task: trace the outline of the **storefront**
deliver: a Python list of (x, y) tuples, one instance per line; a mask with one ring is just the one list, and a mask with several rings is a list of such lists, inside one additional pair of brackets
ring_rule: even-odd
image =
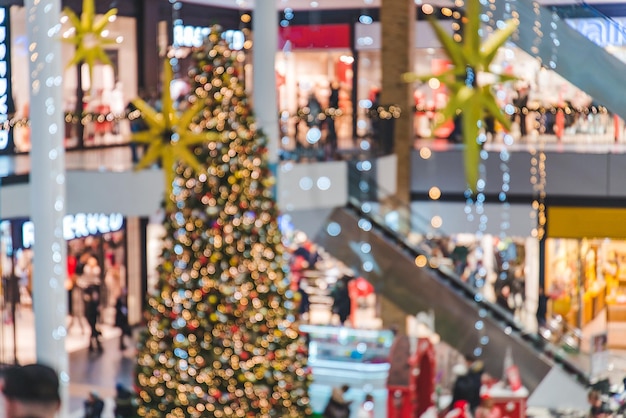
[(545, 244), (545, 292), (549, 299), (549, 315), (562, 317), (568, 328), (579, 330), (582, 339), (581, 346), (584, 350), (592, 336), (608, 331), (609, 347), (622, 347), (624, 339), (619, 330), (626, 320), (622, 312), (626, 312), (626, 229), (623, 225), (626, 218), (626, 210), (614, 208), (548, 207), (548, 219), (547, 238)]
[(316, 25), (292, 25), (279, 28), (279, 51), (276, 58), (276, 73), (278, 106), (281, 112), (281, 126), (284, 139), (282, 145), (285, 150), (300, 147), (312, 147), (327, 148), (330, 153), (337, 148), (338, 138), (352, 138), (352, 115), (353, 109), (352, 98), (354, 57), (351, 51), (350, 26), (346, 24), (320, 24)]
[[(574, 86), (555, 72), (545, 68), (533, 57), (510, 43), (499, 50), (490, 68), (492, 72), (516, 76), (519, 80), (514, 83), (505, 83), (499, 87), (496, 96), (502, 108), (508, 104), (520, 105), (513, 101), (520, 96), (522, 89), (528, 87), (529, 92), (524, 105), (527, 109), (523, 119), (515, 116), (512, 131), (515, 138), (523, 134), (555, 134), (555, 123), (554, 110), (559, 107), (570, 107), (565, 122), (565, 134), (593, 134), (604, 142), (605, 136), (612, 140), (613, 120), (603, 111), (591, 111), (592, 98)], [(358, 52), (357, 109), (357, 134), (362, 135), (371, 134), (369, 111), (376, 93), (381, 87), (381, 26), (379, 22), (369, 24), (355, 23), (355, 48)], [(423, 138), (449, 138), (454, 128), (451, 122), (435, 130), (434, 116), (436, 111), (444, 108), (448, 99), (447, 89), (435, 80), (423, 83), (415, 83), (414, 100), (416, 111), (414, 120), (415, 136)], [(448, 68), (451, 62), (435, 36), (429, 22), (420, 20), (415, 22), (415, 47), (413, 72), (420, 75), (437, 74)], [(453, 33), (454, 20), (442, 20), (443, 27)], [(501, 127), (495, 126), (495, 133), (502, 132)], [(525, 125), (522, 130), (521, 123)]]
[[(100, 297), (101, 323), (110, 327), (114, 326), (115, 306), (118, 297), (137, 287), (128, 283), (128, 255), (126, 219), (120, 214), (90, 214), (80, 213), (66, 215), (63, 224), (63, 231), (67, 244), (67, 274), (66, 287), (68, 291), (68, 315), (70, 319), (67, 332), (70, 339), (75, 335), (88, 335), (88, 327), (84, 318), (83, 290), (91, 286), (97, 287)], [(33, 332), (32, 314), (33, 304), (32, 297), (33, 279), (32, 275), (33, 263), (34, 225), (29, 219), (13, 219), (0, 221), (0, 264), (2, 268), (2, 280), (0, 288), (2, 295), (0, 302), (4, 323), (0, 330), (0, 362), (11, 363), (17, 354), (19, 361), (24, 361), (27, 354), (12, 350), (16, 348), (21, 349)]]
[[(113, 66), (98, 64), (94, 66), (91, 81), (88, 66), (84, 63), (78, 72), (78, 66), (65, 67), (63, 89), (63, 109), (68, 115), (84, 112), (83, 117), (73, 116), (66, 117), (65, 133), (66, 147), (111, 145), (127, 141), (129, 132), (128, 122), (124, 117), (126, 105), (130, 99), (137, 97), (137, 70), (136, 21), (134, 17), (118, 16), (106, 25), (105, 37), (113, 41), (104, 49)], [(12, 83), (16, 120), (26, 120), (30, 117), (29, 110), (29, 81), (23, 68), (28, 68), (28, 57), (26, 8), (14, 6), (11, 9), (11, 65), (14, 75)], [(31, 146), (30, 129), (27, 124), (17, 124), (13, 132), (15, 152), (28, 152)], [(62, 42), (63, 63), (69, 63), (75, 53), (73, 43)], [(63, 19), (62, 36), (70, 36), (73, 30), (68, 20)], [(121, 62), (127, 70), (123, 71), (120, 70)], [(77, 136), (82, 134), (82, 140)]]

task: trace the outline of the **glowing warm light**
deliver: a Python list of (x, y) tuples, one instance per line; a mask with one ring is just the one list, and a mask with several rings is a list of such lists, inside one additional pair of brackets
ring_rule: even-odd
[(246, 13), (242, 15), (241, 18), (240, 18), (243, 23), (249, 23), (251, 20), (251, 15)]
[(432, 152), (429, 148), (425, 147), (422, 147), (419, 152), (422, 159), (428, 159), (432, 156)]
[(441, 82), (436, 78), (430, 78), (428, 82), (429, 87), (434, 90), (439, 89), (441, 85)]
[(344, 63), (347, 64), (351, 64), (354, 62), (354, 58), (352, 56), (346, 55), (341, 55), (339, 60)]
[(422, 12), (427, 15), (429, 15), (433, 13), (434, 11), (434, 9), (432, 5), (428, 4), (424, 4), (422, 7)]
[(447, 17), (450, 17), (452, 14), (453, 13), (451, 9), (446, 7), (445, 7), (441, 9), (442, 16), (443, 15)]
[(438, 200), (441, 196), (441, 191), (438, 187), (434, 186), (430, 188), (428, 193), (430, 198), (433, 200)]
[(425, 255), (418, 255), (415, 259), (415, 264), (416, 266), (421, 268), (426, 266), (428, 261)]
[(437, 215), (431, 218), (431, 226), (434, 228), (439, 228), (442, 226), (443, 222), (442, 218), (439, 216)]

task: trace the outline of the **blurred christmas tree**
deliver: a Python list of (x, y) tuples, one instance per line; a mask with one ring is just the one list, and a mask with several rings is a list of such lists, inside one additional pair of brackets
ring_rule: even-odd
[(272, 197), (272, 175), (267, 165), (265, 139), (255, 128), (242, 79), (243, 54), (229, 49), (215, 28), (200, 49), (194, 51), (194, 66), (189, 72), (193, 95), (188, 102), (202, 101), (204, 106), (190, 129), (222, 133), (222, 140), (206, 143), (193, 149), (204, 169), (198, 172), (183, 160), (177, 163), (172, 187), (167, 196), (164, 245), (160, 267), (158, 289), (150, 294), (146, 316), (148, 328), (141, 338), (137, 369), (139, 415), (150, 417), (302, 417), (312, 415), (307, 391), (310, 377), (306, 369), (306, 345), (295, 324), (296, 295), (291, 291), (277, 218), (278, 212)]

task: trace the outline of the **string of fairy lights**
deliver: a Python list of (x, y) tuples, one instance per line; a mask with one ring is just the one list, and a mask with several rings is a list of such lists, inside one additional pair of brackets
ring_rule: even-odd
[[(66, 112), (64, 118), (66, 123), (79, 124), (118, 122), (126, 120), (131, 122), (142, 117), (141, 111), (133, 110), (125, 113), (103, 112)], [(512, 114), (537, 112), (540, 120), (542, 115), (550, 114), (555, 115), (561, 110), (567, 115), (578, 114), (588, 116), (609, 115), (608, 109), (602, 106), (578, 107), (564, 105), (551, 107), (529, 106), (518, 108), (507, 104), (507, 109), (512, 109)], [(317, 114), (312, 114), (306, 106), (295, 113), (284, 111), (280, 113), (281, 120), (295, 119), (307, 122), (316, 119), (320, 121), (339, 118), (345, 115), (342, 109), (329, 108)], [(397, 119), (401, 113), (401, 108), (397, 106), (382, 106), (371, 110), (371, 117), (381, 119)], [(14, 128), (28, 127), (31, 123), (30, 118), (20, 117), (12, 117), (0, 123), (0, 130), (10, 130)], [(420, 106), (415, 106), (415, 112), (420, 113), (433, 112), (433, 109)]]
[[(545, 205), (546, 167), (545, 138), (539, 135), (539, 140), (536, 149), (531, 149), (531, 177), (530, 179), (533, 191), (533, 198), (531, 212), (531, 217), (535, 226), (532, 231), (532, 235), (539, 240), (543, 239), (545, 235), (546, 214)], [(542, 66), (542, 59), (539, 53), (539, 48), (543, 39), (543, 34), (540, 21), (541, 7), (538, 2), (533, 2), (534, 21), (533, 28), (535, 35), (531, 51)], [(557, 55), (556, 50), (560, 44), (556, 33), (558, 17), (553, 12), (551, 26), (551, 37), (552, 41), (550, 66), (556, 68), (557, 63), (556, 60)], [(569, 114), (566, 108), (562, 110), (567, 114)]]

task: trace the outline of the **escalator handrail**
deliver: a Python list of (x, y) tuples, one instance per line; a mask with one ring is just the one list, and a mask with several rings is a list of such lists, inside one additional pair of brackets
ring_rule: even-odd
[[(392, 206), (406, 209), (406, 212), (399, 212), (398, 215), (403, 215), (404, 213), (408, 213), (409, 217), (407, 221), (414, 229), (416, 225), (429, 225), (431, 221), (418, 212), (413, 210), (411, 206), (398, 198), (395, 193), (391, 192), (379, 184), (374, 179), (370, 178), (369, 179), (368, 185), (374, 187), (373, 191), (378, 197), (381, 193), (385, 196), (384, 198), (390, 202)], [(438, 227), (437, 233), (424, 231), (423, 229), (418, 229), (415, 231), (425, 236), (431, 237), (436, 235), (439, 236), (446, 236), (445, 231)], [(348, 176), (349, 184), (360, 190), (360, 186), (358, 183), (361, 179), (357, 181), (354, 177)], [(349, 195), (349, 199), (353, 199), (358, 202), (363, 203), (370, 203), (362, 201), (358, 196)], [(359, 175), (362, 173), (354, 173)]]

